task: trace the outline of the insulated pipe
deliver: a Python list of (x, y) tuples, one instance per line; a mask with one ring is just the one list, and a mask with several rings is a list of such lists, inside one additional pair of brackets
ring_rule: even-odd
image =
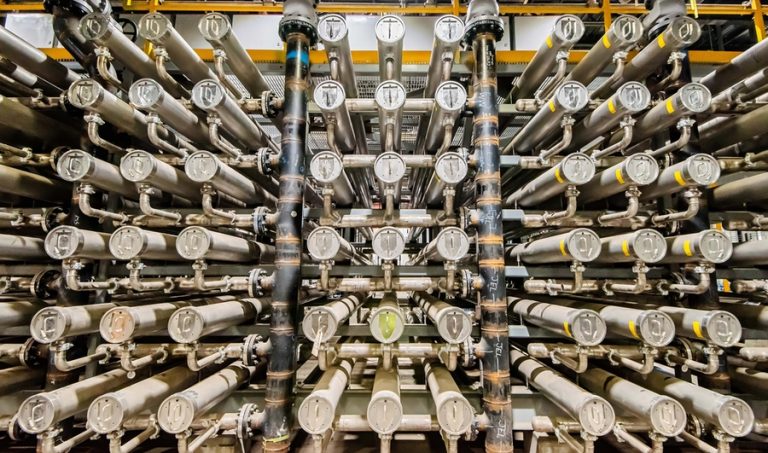
[(688, 263), (707, 262), (715, 264), (720, 264), (729, 260), (733, 251), (733, 246), (729, 238), (721, 232), (713, 229), (709, 229), (700, 232), (673, 236), (666, 238), (668, 251), (667, 255), (659, 262), (664, 263)]
[(642, 229), (631, 232), (601, 238), (601, 252), (594, 262), (607, 263), (624, 263), (640, 261), (647, 264), (651, 264), (659, 262), (666, 256), (668, 247), (665, 237), (659, 232), (653, 229)]
[(702, 419), (718, 428), (728, 435), (736, 437), (743, 437), (751, 432), (754, 422), (754, 414), (750, 406), (744, 401), (735, 397), (718, 393), (706, 388), (656, 371), (646, 376), (635, 374), (628, 375), (629, 379), (649, 390), (669, 396), (680, 402), (688, 413)]
[(47, 254), (51, 257), (58, 260), (73, 258), (80, 258), (97, 260), (108, 259), (112, 259), (112, 255), (109, 251), (109, 234), (79, 228), (71, 226), (64, 225), (55, 228), (47, 234), (44, 245)]
[(214, 188), (248, 205), (261, 203), (275, 198), (267, 191), (250, 179), (235, 169), (224, 163), (214, 154), (208, 151), (198, 151), (188, 157), (184, 166), (186, 175), (193, 181), (199, 184), (210, 184)]
[(764, 134), (765, 125), (768, 120), (768, 106), (763, 106), (759, 108), (732, 118), (728, 118), (711, 127), (700, 127), (700, 142), (705, 150), (715, 151), (740, 142), (758, 138)]
[(472, 316), (459, 307), (452, 305), (424, 292), (413, 294), (413, 298), (416, 303), (435, 326), (443, 340), (451, 344), (456, 344), (463, 343), (471, 334), (473, 322)]
[(738, 318), (731, 313), (721, 310), (702, 310), (672, 306), (660, 306), (655, 308), (670, 316), (674, 321), (677, 335), (682, 337), (706, 341), (715, 345), (725, 348), (735, 346), (741, 339), (742, 327)]
[(344, 324), (347, 319), (362, 305), (367, 297), (361, 293), (348, 295), (320, 306), (311, 307), (304, 315), (302, 322), (302, 332), (308, 339), (314, 343), (323, 343), (327, 342), (336, 335), (338, 327)]
[(194, 105), (210, 114), (216, 114), (222, 122), (225, 129), (241, 143), (250, 149), (269, 146), (270, 139), (264, 132), (240, 107), (237, 103), (226, 91), (224, 87), (218, 80), (207, 79), (199, 82), (193, 87), (191, 98)]
[(629, 51), (638, 44), (644, 33), (642, 22), (636, 17), (628, 15), (622, 15), (613, 19), (609, 28), (602, 37), (587, 53), (571, 71), (566, 79), (580, 82), (587, 85), (597, 78), (612, 61), (616, 53)]
[(567, 115), (575, 113), (584, 108), (588, 103), (589, 95), (586, 87), (579, 82), (569, 81), (560, 85), (552, 96), (541, 108), (517, 133), (503, 150), (503, 154), (518, 153), (530, 153), (544, 141), (553, 137), (561, 126), (561, 120)]
[(82, 150), (69, 150), (59, 157), (56, 164), (56, 169), (59, 176), (66, 181), (92, 185), (104, 191), (113, 192), (134, 200), (138, 199), (138, 193), (136, 185), (122, 177), (119, 167), (96, 157)]
[(702, 78), (700, 82), (708, 88), (714, 93), (718, 93), (733, 85), (755, 72), (765, 67), (765, 62), (768, 58), (768, 43), (761, 41), (733, 58), (730, 62), (720, 66)]
[(518, 205), (522, 207), (534, 207), (554, 197), (563, 193), (571, 186), (580, 186), (588, 183), (595, 175), (595, 162), (589, 156), (578, 152), (567, 155), (559, 162), (517, 190), (504, 200), (504, 206)]
[(648, 108), (651, 100), (651, 94), (644, 84), (637, 82), (626, 82), (617, 91), (573, 127), (573, 136), (569, 149), (577, 149), (588, 144), (598, 137), (607, 133), (612, 130), (622, 122), (627, 115), (632, 116)]
[(0, 395), (4, 396), (24, 390), (32, 388), (40, 388), (44, 385), (46, 372), (45, 368), (28, 368), (25, 366), (19, 366), (17, 367), (7, 368), (0, 370)]
[(224, 52), (227, 64), (237, 78), (245, 87), (253, 98), (258, 98), (266, 91), (271, 91), (268, 83), (239, 40), (233, 30), (228, 17), (221, 13), (213, 12), (203, 15), (198, 24), (198, 29), (201, 35), (210, 43), (213, 48)]
[(87, 422), (91, 429), (100, 434), (107, 434), (119, 430), (124, 421), (148, 409), (153, 412), (163, 400), (171, 394), (192, 384), (197, 380), (198, 373), (183, 366), (178, 366), (157, 374), (147, 379), (141, 380), (119, 390), (104, 394), (93, 401), (88, 408), (87, 417)]
[(716, 187), (711, 191), (712, 197), (712, 206), (718, 209), (738, 208), (751, 203), (758, 203), (768, 198), (768, 173), (762, 172), (757, 174), (728, 182)]
[(190, 226), (180, 232), (176, 239), (176, 250), (179, 256), (187, 260), (208, 260), (236, 262), (240, 261), (249, 262), (267, 262), (275, 257), (275, 247), (273, 246), (251, 241), (243, 238), (214, 231), (198, 226)]
[(132, 150), (122, 157), (119, 168), (123, 178), (135, 184), (147, 184), (164, 192), (182, 197), (194, 202), (199, 202), (201, 198), (201, 184), (193, 180), (182, 171), (159, 159), (154, 155), (144, 150)]
[(470, 245), (470, 240), (468, 235), (461, 228), (455, 227), (447, 227), (440, 230), (433, 240), (428, 243), (411, 261), (412, 264), (417, 264), (429, 261), (445, 262), (446, 261), (457, 261), (463, 259), (469, 251)]
[(206, 305), (182, 307), (175, 311), (169, 319), (167, 329), (170, 336), (176, 343), (189, 344), (200, 340), (205, 335), (255, 319), (272, 306), (272, 299), (265, 299), (245, 298), (247, 299), (225, 301)]
[(325, 261), (329, 260), (338, 261), (349, 260), (360, 263), (367, 260), (361, 255), (360, 255), (356, 248), (345, 239), (332, 227), (317, 227), (307, 237), (307, 249), (311, 257), (317, 261)]
[(44, 247), (44, 240), (39, 238), (23, 236), (11, 234), (0, 234), (0, 261), (31, 261), (44, 260), (49, 259)]
[[(579, 202), (586, 203), (605, 199), (611, 196), (625, 191), (631, 187), (643, 187), (653, 183), (659, 177), (660, 171), (658, 163), (654, 158), (644, 153), (638, 153), (627, 157), (617, 164), (600, 172), (588, 182), (579, 187)], [(640, 189), (643, 194), (644, 189)]]
[(50, 344), (68, 337), (98, 332), (100, 320), (109, 310), (118, 306), (114, 303), (101, 303), (88, 305), (64, 307), (58, 306), (49, 306), (37, 312), (30, 322), (30, 329), (31, 335), (38, 343)]
[(661, 171), (655, 181), (645, 186), (641, 192), (641, 200), (649, 200), (678, 192), (687, 188), (702, 187), (707, 187), (717, 182), (721, 173), (720, 166), (717, 159), (708, 154), (699, 153), (693, 155), (682, 161), (668, 167)]
[(427, 386), (431, 393), (435, 407), (440, 428), (445, 434), (452, 436), (462, 436), (470, 430), (475, 417), (474, 409), (464, 396), (446, 367), (438, 362), (425, 361), (424, 370)]
[(156, 46), (160, 46), (166, 50), (171, 60), (179, 69), (195, 83), (205, 79), (218, 79), (214, 73), (202, 59), (198, 56), (185, 39), (176, 31), (168, 17), (160, 13), (148, 13), (140, 19), (138, 26), (139, 35)]
[(346, 95), (343, 85), (337, 81), (331, 80), (326, 80), (316, 85), (313, 98), (318, 107), (323, 115), (326, 125), (332, 125), (334, 143), (340, 153), (345, 154), (354, 153), (357, 147), (357, 143), (351, 118), (345, 103)]
[(109, 249), (111, 254), (118, 260), (131, 260), (135, 259), (152, 260), (177, 261), (181, 259), (177, 253), (176, 248), (176, 236), (149, 230), (145, 230), (135, 226), (122, 226), (113, 232), (109, 240)]
[(605, 322), (598, 313), (592, 310), (562, 306), (554, 303), (540, 302), (533, 300), (509, 297), (508, 301), (512, 311), (526, 321), (546, 329), (571, 338), (580, 346), (595, 346), (600, 344), (604, 339), (607, 333), (607, 327)]
[(138, 108), (156, 113), (162, 120), (184, 136), (200, 144), (210, 144), (210, 137), (207, 125), (198, 118), (195, 114), (190, 111), (179, 101), (166, 92), (158, 82), (152, 79), (143, 78), (133, 83), (129, 90), (129, 98), (131, 103)]
[(459, 153), (447, 151), (441, 154), (437, 157), (434, 165), (434, 171), (424, 192), (424, 202), (430, 207), (444, 206), (446, 197), (444, 193), (446, 188), (453, 188), (457, 186), (466, 178), (469, 169), (466, 158)]
[(385, 344), (390, 344), (399, 340), (404, 331), (406, 320), (400, 308), (396, 294), (393, 292), (388, 292), (383, 295), (375, 310), (370, 316), (369, 320), (369, 324), (371, 335), (379, 342)]
[(487, 430), (485, 444), (486, 449), (499, 452), (509, 452), (513, 450), (512, 421), (512, 407), (510, 391), (508, 322), (505, 307), (505, 285), (489, 283), (504, 281), (504, 250), (501, 196), (498, 107), (497, 102), (496, 43), (503, 35), (503, 23), (500, 19), (498, 4), (493, 0), (471, 0), (465, 20), (465, 44), (471, 43), (475, 63), (473, 71), (473, 93), (474, 100), (473, 143), (477, 159), (477, 169), (475, 179), (478, 215), (485, 220), (478, 227), (477, 256), (480, 277), (484, 283), (478, 294), (481, 329), (481, 339), (476, 351), (482, 365), (483, 409), (492, 428)]
[(348, 384), (354, 361), (350, 360), (341, 360), (336, 364), (329, 367), (323, 374), (315, 385), (313, 391), (302, 402), (297, 412), (298, 421), (304, 431), (312, 435), (323, 435), (331, 428), (336, 417), (336, 410), (342, 395)]
[[(445, 81), (438, 86), (434, 94), (435, 98), (434, 106), (426, 129), (425, 150), (428, 154), (436, 154), (440, 149), (445, 149), (452, 139), (454, 124), (464, 110), (467, 99), (467, 94), (465, 89), (460, 83), (452, 81)], [(446, 137), (448, 141), (446, 144)]]
[(568, 52), (580, 40), (583, 35), (585, 27), (581, 19), (572, 15), (558, 16), (551, 31), (523, 72), (516, 80), (510, 92), (509, 97), (514, 100), (532, 97), (536, 91), (550, 74), (557, 64), (558, 54), (562, 52)]
[(129, 372), (121, 369), (114, 369), (54, 390), (37, 394), (29, 397), (19, 406), (17, 421), (22, 430), (30, 434), (40, 434), (54, 427), (62, 421), (86, 410), (92, 401), (105, 393), (113, 390), (122, 386), (130, 381)]
[(344, 168), (342, 157), (332, 151), (321, 151), (313, 156), (310, 162), (310, 172), (313, 178), (320, 183), (330, 187), (333, 191), (333, 199), (339, 207), (352, 205), (356, 199), (356, 195), (352, 187), (347, 173)]
[(82, 79), (73, 83), (68, 90), (68, 101), (76, 107), (98, 115), (104, 120), (119, 129), (145, 142), (150, 143), (147, 133), (147, 119), (145, 115), (107, 90), (94, 79)]
[(45, 303), (35, 300), (23, 301), (25, 300), (16, 300), (12, 301), (7, 301), (0, 304), (0, 328), (5, 328), (23, 326), (29, 325), (32, 319), (37, 312), (46, 307)]
[(375, 91), (374, 96), (379, 113), (379, 121), (380, 139), (382, 146), (382, 150), (386, 152), (393, 151), (400, 151), (401, 145), (402, 113), (407, 93), (403, 85), (399, 82), (392, 80), (388, 80), (379, 84)]
[(674, 399), (647, 389), (630, 381), (598, 368), (591, 368), (579, 375), (579, 384), (587, 390), (607, 399), (611, 405), (635, 415), (641, 421), (649, 424), (654, 433), (670, 438), (678, 435), (685, 430), (687, 419), (687, 414), (682, 404)]
[(379, 67), (380, 79), (382, 82), (388, 80), (400, 81), (402, 68), (403, 40), (405, 33), (405, 24), (401, 17), (392, 15), (385, 15), (379, 19), (375, 25), (375, 31), (377, 42), (379, 61)]
[(610, 433), (616, 422), (614, 409), (606, 400), (588, 392), (555, 371), (520, 351), (516, 349), (511, 349), (510, 356), (513, 368), (541, 393), (579, 423), (582, 429), (588, 434), (594, 436), (602, 436)]
[(591, 230), (584, 228), (577, 228), (568, 232), (528, 242), (511, 247), (508, 251), (510, 258), (518, 260), (528, 264), (536, 264), (566, 262), (575, 260), (584, 263), (593, 261), (599, 256), (601, 249), (600, 237)]
[(2, 48), (2, 55), (27, 70), (53, 84), (62, 90), (66, 90), (72, 83), (81, 77), (77, 74), (19, 37), (4, 27), (0, 25), (0, 48)]
[(445, 77), (450, 75), (450, 69), (453, 63), (455, 54), (459, 47), (465, 31), (464, 24), (460, 18), (452, 15), (447, 15), (439, 17), (435, 23), (433, 31), (434, 35), (432, 49), (427, 74), (423, 98), (433, 98), (439, 83), (446, 81)]
[(58, 180), (49, 178), (38, 174), (29, 172), (0, 164), (0, 181), (2, 181), (2, 185), (0, 185), (0, 193), (9, 194), (30, 199), (56, 203), (64, 203), (70, 200), (72, 191), (69, 184)]
[(768, 240), (751, 240), (736, 245), (733, 247), (733, 251), (729, 263), (732, 266), (740, 267), (745, 266), (765, 265), (768, 261)]
[(380, 435), (388, 435), (397, 431), (401, 424), (403, 417), (403, 409), (400, 397), (400, 381), (397, 366), (385, 367), (381, 362), (376, 370), (370, 400), (368, 404), (366, 415), (366, 419), (371, 429)]

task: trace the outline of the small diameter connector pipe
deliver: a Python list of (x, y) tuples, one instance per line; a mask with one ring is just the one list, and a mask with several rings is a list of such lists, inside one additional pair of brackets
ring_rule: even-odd
[(615, 424), (615, 413), (613, 408), (605, 399), (588, 392), (545, 365), (516, 349), (512, 348), (510, 351), (511, 367), (530, 384), (579, 423), (583, 431), (590, 436), (602, 436), (610, 433)]
[(562, 306), (557, 304), (513, 297), (509, 297), (508, 302), (512, 312), (518, 315), (524, 320), (538, 326), (573, 339), (579, 346), (597, 346), (603, 341), (607, 333), (607, 327), (605, 322), (598, 313), (592, 310)]
[(135, 184), (149, 185), (164, 192), (178, 196), (194, 202), (200, 202), (202, 198), (201, 191), (202, 184), (193, 180), (184, 172), (161, 160), (149, 152), (141, 150), (132, 150), (122, 157), (119, 168), (122, 177)]
[(297, 412), (298, 421), (302, 428), (311, 435), (323, 435), (331, 428), (336, 417), (336, 409), (343, 393), (347, 387), (353, 366), (355, 360), (341, 360), (336, 364), (328, 367), (315, 385), (313, 390), (302, 402)]
[(742, 328), (740, 321), (735, 315), (723, 310), (702, 310), (682, 307), (668, 306), (657, 306), (657, 310), (669, 316), (675, 324), (676, 335), (687, 338), (705, 341), (714, 345), (725, 348), (734, 346), (741, 340)]
[(454, 437), (454, 441), (469, 431), (475, 419), (474, 409), (464, 396), (446, 367), (438, 362), (425, 361), (424, 370), (427, 386), (431, 393), (436, 410), (439, 425), (441, 430), (446, 435)]
[(239, 361), (233, 363), (186, 389), (167, 397), (160, 405), (157, 411), (157, 418), (160, 428), (167, 433), (174, 434), (179, 434), (189, 430), (193, 422), (209, 412), (212, 408), (250, 380), (255, 368), (247, 366)]
[(310, 173), (315, 180), (324, 186), (333, 190), (332, 198), (335, 203), (340, 207), (352, 206), (356, 198), (356, 194), (353, 188), (349, 177), (343, 166), (342, 157), (332, 151), (322, 151), (315, 154), (312, 158), (309, 165)]
[(147, 119), (144, 114), (106, 89), (97, 81), (93, 79), (81, 79), (70, 85), (67, 94), (68, 101), (76, 107), (98, 115), (105, 121), (117, 128), (149, 144), (150, 142), (147, 132)]
[(275, 198), (266, 190), (247, 177), (223, 162), (213, 153), (206, 151), (198, 151), (189, 156), (185, 163), (185, 174), (193, 181), (200, 184), (208, 184), (215, 189), (245, 205), (262, 204), (268, 202), (274, 202)]
[(255, 319), (271, 307), (272, 299), (264, 299), (246, 298), (246, 299), (227, 301), (206, 305), (180, 308), (173, 313), (168, 322), (168, 332), (171, 338), (177, 343), (188, 344), (199, 341), (203, 337), (211, 333)]
[(180, 261), (184, 259), (176, 252), (176, 236), (155, 231), (142, 229), (134, 226), (122, 226), (113, 232), (109, 240), (109, 249), (114, 258), (120, 260), (132, 260), (136, 259), (147, 260)]
[(421, 264), (429, 261), (444, 262), (453, 262), (461, 260), (468, 254), (470, 246), (470, 240), (465, 231), (457, 227), (447, 227), (440, 230), (433, 240), (428, 243), (418, 254), (411, 259), (411, 264)]
[(473, 323), (473, 317), (460, 307), (454, 306), (431, 295), (425, 292), (413, 293), (413, 300), (422, 310), (437, 329), (442, 339), (451, 344), (460, 344), (467, 340), (471, 334)]
[(302, 322), (302, 332), (308, 339), (314, 343), (323, 343), (327, 342), (336, 335), (338, 327), (344, 324), (349, 317), (359, 308), (367, 298), (363, 293), (349, 295), (322, 305), (309, 308), (304, 315)]
[(105, 393), (121, 387), (130, 381), (129, 372), (120, 368), (103, 373), (51, 391), (39, 393), (28, 398), (19, 406), (17, 421), (22, 430), (30, 434), (40, 434), (57, 426), (61, 421), (87, 410), (92, 401)]
[(743, 437), (751, 433), (755, 418), (753, 411), (745, 401), (735, 397), (718, 393), (704, 387), (656, 371), (646, 376), (641, 376), (637, 374), (629, 374), (628, 378), (634, 382), (652, 391), (669, 396), (680, 402), (689, 414), (698, 417), (711, 424), (729, 436), (738, 437)]
[(590, 229), (582, 228), (577, 228), (565, 233), (559, 234), (546, 238), (538, 239), (511, 247), (508, 252), (510, 258), (521, 261), (527, 264), (540, 264), (576, 261), (583, 263), (594, 261), (599, 256), (601, 249), (601, 242), (599, 236)]
[(138, 191), (135, 184), (122, 177), (119, 167), (110, 163), (97, 158), (83, 150), (69, 150), (59, 157), (56, 164), (57, 173), (63, 179), (69, 182), (78, 182), (82, 184), (89, 184), (102, 190), (116, 193), (133, 200), (138, 200)]
[(396, 294), (392, 292), (386, 292), (369, 318), (369, 324), (371, 335), (379, 342), (385, 344), (393, 343), (398, 341), (402, 335), (404, 331), (406, 320), (400, 308)]
[(273, 260), (275, 255), (274, 246), (250, 241), (246, 239), (210, 230), (197, 226), (190, 226), (180, 232), (176, 240), (176, 250), (179, 256), (187, 260), (204, 260), (238, 262), (249, 261), (267, 262)]
[(641, 200), (650, 200), (691, 188), (702, 187), (707, 187), (717, 182), (721, 173), (720, 166), (717, 159), (710, 155), (699, 153), (662, 170), (655, 182), (648, 184), (642, 189)]
[(654, 433), (668, 438), (677, 436), (686, 429), (687, 413), (682, 404), (669, 396), (662, 395), (599, 368), (592, 368), (579, 375), (579, 384), (589, 391), (608, 400), (610, 404), (637, 417), (642, 421), (648, 423)]
[(134, 82), (129, 90), (129, 101), (136, 107), (142, 110), (146, 110), (157, 114), (164, 123), (166, 123), (185, 137), (201, 145), (211, 145), (210, 136), (207, 124), (185, 107), (183, 103), (166, 92), (157, 80), (144, 78)]
[(33, 261), (46, 260), (49, 258), (44, 247), (44, 240), (39, 238), (24, 236), (13, 234), (0, 234), (0, 261)]
[(594, 160), (582, 153), (577, 153), (568, 154), (558, 163), (511, 194), (504, 202), (505, 206), (535, 207), (552, 198), (565, 192), (569, 186), (580, 186), (588, 183), (595, 175), (596, 169)]
[(306, 240), (308, 252), (313, 259), (320, 262), (327, 261), (332, 261), (336, 262), (348, 260), (356, 264), (364, 264), (369, 263), (369, 260), (358, 252), (356, 248), (345, 239), (332, 227), (318, 227), (311, 231)]
[(733, 251), (733, 245), (730, 239), (722, 232), (712, 229), (708, 229), (700, 232), (667, 237), (666, 239), (668, 251), (666, 255), (660, 262), (663, 263), (695, 263), (703, 262), (715, 264), (720, 264), (729, 260)]
[(75, 258), (99, 260), (112, 259), (112, 255), (109, 250), (109, 244), (110, 234), (82, 229), (72, 226), (62, 225), (51, 230), (46, 236), (44, 245), (47, 254), (52, 258), (60, 260)]
[(400, 16), (390, 15), (385, 15), (379, 19), (375, 25), (375, 31), (377, 42), (379, 61), (380, 81), (391, 80), (398, 81), (401, 79), (403, 46), (403, 40), (406, 30), (404, 21)]
[(627, 157), (617, 164), (600, 172), (588, 182), (579, 187), (579, 202), (586, 203), (604, 199), (616, 194), (626, 191), (631, 187), (641, 188), (639, 193), (643, 194), (643, 187), (653, 183), (660, 176), (660, 168), (655, 158), (643, 153), (638, 153)]

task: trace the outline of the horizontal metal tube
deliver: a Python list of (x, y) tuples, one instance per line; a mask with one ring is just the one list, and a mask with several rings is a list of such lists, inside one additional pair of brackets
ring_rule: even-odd
[(35, 314), (30, 323), (31, 336), (38, 342), (44, 344), (50, 344), (65, 338), (91, 333), (98, 332), (100, 319), (110, 310), (119, 306), (114, 303), (101, 303), (88, 305), (64, 307), (58, 306), (51, 306), (42, 309)]
[(536, 264), (575, 261), (584, 262), (592, 262), (599, 256), (601, 248), (600, 239), (594, 231), (584, 228), (578, 228), (568, 232), (532, 241), (514, 246), (507, 250), (510, 258), (519, 260), (528, 264)]
[(221, 120), (225, 129), (242, 144), (251, 149), (268, 146), (269, 138), (265, 134), (240, 107), (237, 103), (227, 92), (224, 87), (218, 80), (206, 79), (197, 83), (192, 90), (192, 101), (199, 108), (211, 114), (217, 115)]
[(564, 193), (569, 186), (580, 186), (588, 183), (595, 175), (596, 168), (593, 160), (588, 156), (582, 153), (573, 153), (568, 155), (562, 160), (511, 194), (504, 202), (505, 206), (518, 205), (522, 207), (528, 207), (537, 206), (551, 198)]
[(702, 78), (699, 82), (708, 87), (714, 93), (718, 93), (751, 74), (765, 67), (765, 62), (768, 57), (768, 43), (760, 41), (745, 51), (733, 58), (730, 62), (720, 66)]
[(685, 263), (708, 262), (718, 264), (726, 262), (731, 257), (733, 246), (728, 237), (720, 231), (714, 230), (705, 230), (700, 232), (667, 237), (668, 254), (659, 262), (666, 263)]
[(138, 199), (138, 191), (135, 184), (123, 178), (118, 166), (97, 158), (83, 150), (69, 150), (60, 156), (57, 161), (56, 168), (60, 177), (66, 181), (92, 185), (102, 190), (116, 193), (135, 200)]
[(0, 187), (0, 192), (30, 199), (58, 203), (70, 201), (72, 193), (70, 184), (34, 173), (29, 172), (0, 164), (0, 179), (3, 183)]
[(654, 229), (641, 229), (633, 232), (610, 236), (601, 238), (601, 252), (595, 262), (612, 263), (643, 261), (643, 263), (656, 263), (663, 259), (667, 253), (667, 242), (663, 235)]
[(721, 347), (732, 347), (741, 340), (742, 328), (739, 319), (731, 313), (721, 310), (703, 310), (671, 306), (658, 306), (656, 309), (670, 316), (674, 322), (678, 336), (706, 341)]
[(616, 128), (626, 116), (633, 116), (649, 107), (651, 99), (651, 95), (648, 89), (641, 82), (628, 82), (623, 85), (611, 96), (586, 116), (573, 127), (573, 137), (569, 149), (577, 149), (589, 143), (598, 137), (607, 133)]
[(72, 83), (80, 78), (77, 74), (8, 30), (8, 29), (0, 25), (0, 47), (2, 47), (2, 54), (12, 61), (38, 76), (64, 90)]
[(0, 328), (8, 328), (29, 325), (35, 314), (40, 310), (46, 307), (45, 303), (34, 300), (24, 301), (26, 300), (15, 300), (13, 301), (6, 301), (0, 304)]
[(353, 364), (353, 360), (341, 360), (338, 364), (328, 367), (316, 384), (311, 394), (302, 401), (297, 413), (299, 424), (308, 434), (323, 434), (331, 428), (336, 417), (335, 413), (342, 394), (347, 387)]
[(396, 294), (392, 292), (387, 292), (383, 296), (375, 309), (369, 318), (369, 325), (371, 334), (375, 339), (381, 343), (386, 344), (397, 342), (403, 334), (406, 322), (405, 317), (400, 308)]
[(466, 177), (468, 173), (468, 165), (465, 158), (460, 153), (454, 152), (444, 152), (438, 156), (433, 165), (434, 171), (424, 192), (424, 201), (429, 207), (443, 206), (445, 199), (444, 190), (449, 187), (457, 187)]
[(717, 159), (707, 154), (700, 153), (693, 155), (682, 161), (663, 169), (655, 181), (645, 186), (641, 191), (641, 200), (648, 200), (661, 197), (670, 194), (675, 193), (687, 188), (694, 187), (706, 187), (714, 183), (719, 179), (721, 172)]
[(607, 327), (605, 322), (598, 313), (592, 310), (568, 307), (555, 304), (511, 297), (508, 302), (513, 312), (526, 321), (571, 338), (578, 344), (584, 346), (596, 346), (604, 340), (607, 332)]
[(320, 306), (311, 307), (304, 315), (302, 322), (302, 332), (308, 339), (314, 343), (323, 343), (329, 341), (332, 337), (336, 336), (337, 329), (359, 308), (367, 298), (361, 293), (348, 295)]
[(117, 128), (149, 144), (150, 142), (147, 132), (147, 119), (145, 115), (106, 89), (94, 79), (81, 79), (70, 85), (68, 91), (68, 99), (74, 106), (92, 113), (96, 113), (105, 121)]
[(306, 241), (308, 250), (311, 257), (318, 261), (324, 261), (331, 260), (338, 261), (354, 259), (359, 256), (357, 250), (332, 227), (317, 227), (308, 236)]
[[(656, 181), (660, 174), (660, 169), (656, 159), (644, 153), (637, 153), (629, 156), (617, 164), (600, 172), (588, 182), (580, 186), (578, 199), (582, 204), (604, 199), (627, 190), (631, 187), (644, 187)], [(644, 189), (640, 189), (642, 194)]]
[(262, 203), (266, 200), (274, 198), (271, 194), (244, 175), (223, 162), (213, 153), (206, 151), (198, 151), (189, 156), (185, 164), (185, 173), (192, 180), (200, 184), (207, 183), (214, 187), (217, 191), (221, 191), (230, 196), (247, 204), (253, 204)]
[(256, 260), (265, 262), (274, 259), (274, 246), (253, 242), (243, 238), (213, 231), (198, 226), (186, 227), (179, 234), (176, 241), (176, 250), (181, 257), (188, 260), (198, 260), (203, 259), (221, 261), (251, 261)]
[(433, 296), (425, 292), (413, 294), (414, 301), (418, 305), (437, 329), (444, 341), (453, 344), (463, 343), (469, 337), (471, 333), (473, 322), (472, 316), (459, 307), (452, 305)]
[(171, 317), (168, 323), (168, 333), (175, 342), (188, 344), (197, 341), (202, 337), (210, 333), (243, 323), (254, 319), (270, 307), (271, 299), (246, 299), (227, 301), (201, 306), (179, 308)]
[(112, 259), (112, 255), (109, 251), (109, 234), (64, 225), (55, 228), (48, 233), (45, 240), (45, 249), (48, 255), (55, 259), (81, 258), (98, 260), (103, 259)]
[(0, 261), (30, 261), (45, 260), (49, 258), (44, 247), (44, 240), (39, 238), (9, 234), (0, 234)]
[(201, 183), (192, 180), (186, 173), (159, 159), (154, 155), (146, 151), (138, 150), (132, 150), (122, 157), (119, 168), (123, 178), (135, 184), (147, 184), (164, 192), (182, 197), (198, 203), (201, 199)]
[(129, 95), (130, 102), (137, 108), (156, 113), (162, 121), (189, 139), (199, 144), (207, 145), (211, 144), (208, 126), (200, 118), (190, 111), (178, 100), (172, 97), (156, 80), (145, 78), (133, 83), (130, 88)]
[(25, 366), (19, 366), (17, 367), (7, 368), (0, 370), (0, 395), (5, 396), (10, 393), (14, 393), (24, 389), (37, 388), (43, 387), (45, 382), (45, 369), (41, 367), (37, 368), (29, 368)]

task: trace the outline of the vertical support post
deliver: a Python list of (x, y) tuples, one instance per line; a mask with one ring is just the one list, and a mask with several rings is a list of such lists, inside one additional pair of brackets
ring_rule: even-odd
[(759, 0), (751, 0), (751, 6), (754, 15), (753, 18), (755, 28), (756, 36), (756, 40), (758, 43), (764, 39), (765, 39), (765, 30), (766, 30), (761, 1)]
[(286, 452), (290, 449), (292, 388), (295, 371), (295, 316), (297, 312), (301, 275), (303, 204), (307, 123), (307, 111), (310, 62), (309, 57), (309, 48), (317, 39), (317, 18), (311, 2), (306, 0), (287, 0), (284, 5), (284, 16), (280, 24), (280, 34), (286, 46), (284, 112), (283, 110), (279, 186), (279, 194), (277, 206), (275, 276), (270, 333), (270, 340), (273, 348), (268, 365), (265, 400), (265, 421), (263, 431), (263, 451), (268, 452)]
[(495, 43), (503, 34), (503, 26), (498, 16), (499, 12), (497, 3), (493, 0), (472, 0), (467, 15), (465, 41), (471, 42), (475, 61), (473, 79), (474, 135), (474, 149), (477, 160), (476, 188), (477, 210), (480, 218), (478, 242), (478, 263), (482, 286), (479, 297), (479, 304), (481, 312), (481, 339), (475, 353), (482, 360), (483, 406), (489, 421), (485, 444), (486, 452), (511, 452), (513, 448), (509, 358), (508, 325), (505, 292), (504, 258), (501, 190), (496, 61)]
[(612, 23), (611, 3), (610, 0), (603, 0), (601, 6), (603, 18), (605, 32), (607, 33)]

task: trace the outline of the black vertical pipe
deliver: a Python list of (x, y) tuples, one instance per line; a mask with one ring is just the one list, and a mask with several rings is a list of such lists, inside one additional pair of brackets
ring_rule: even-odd
[(473, 0), (468, 10), (466, 40), (472, 43), (474, 58), (473, 94), (474, 120), (474, 150), (477, 161), (477, 171), (475, 180), (477, 210), (480, 221), (478, 231), (478, 258), (479, 272), (483, 282), (479, 297), (481, 316), (481, 340), (476, 349), (476, 355), (481, 359), (483, 368), (483, 407), (489, 421), (485, 443), (486, 452), (512, 452), (513, 448), (508, 328), (504, 266), (504, 252), (501, 190), (495, 42), (501, 37), (503, 30), (498, 17), (498, 6), (495, 1)]
[(285, 4), (284, 18), (280, 25), (280, 33), (286, 45), (284, 108), (282, 122), (281, 154), (279, 164), (279, 195), (277, 205), (275, 276), (272, 294), (272, 307), (270, 331), (270, 340), (273, 348), (268, 365), (265, 400), (265, 420), (263, 428), (263, 451), (284, 452), (290, 448), (292, 388), (295, 371), (295, 317), (297, 313), (301, 276), (303, 206), (307, 120), (307, 92), (309, 84), (309, 49), (316, 37), (314, 11), (308, 2), (288, 0)]

